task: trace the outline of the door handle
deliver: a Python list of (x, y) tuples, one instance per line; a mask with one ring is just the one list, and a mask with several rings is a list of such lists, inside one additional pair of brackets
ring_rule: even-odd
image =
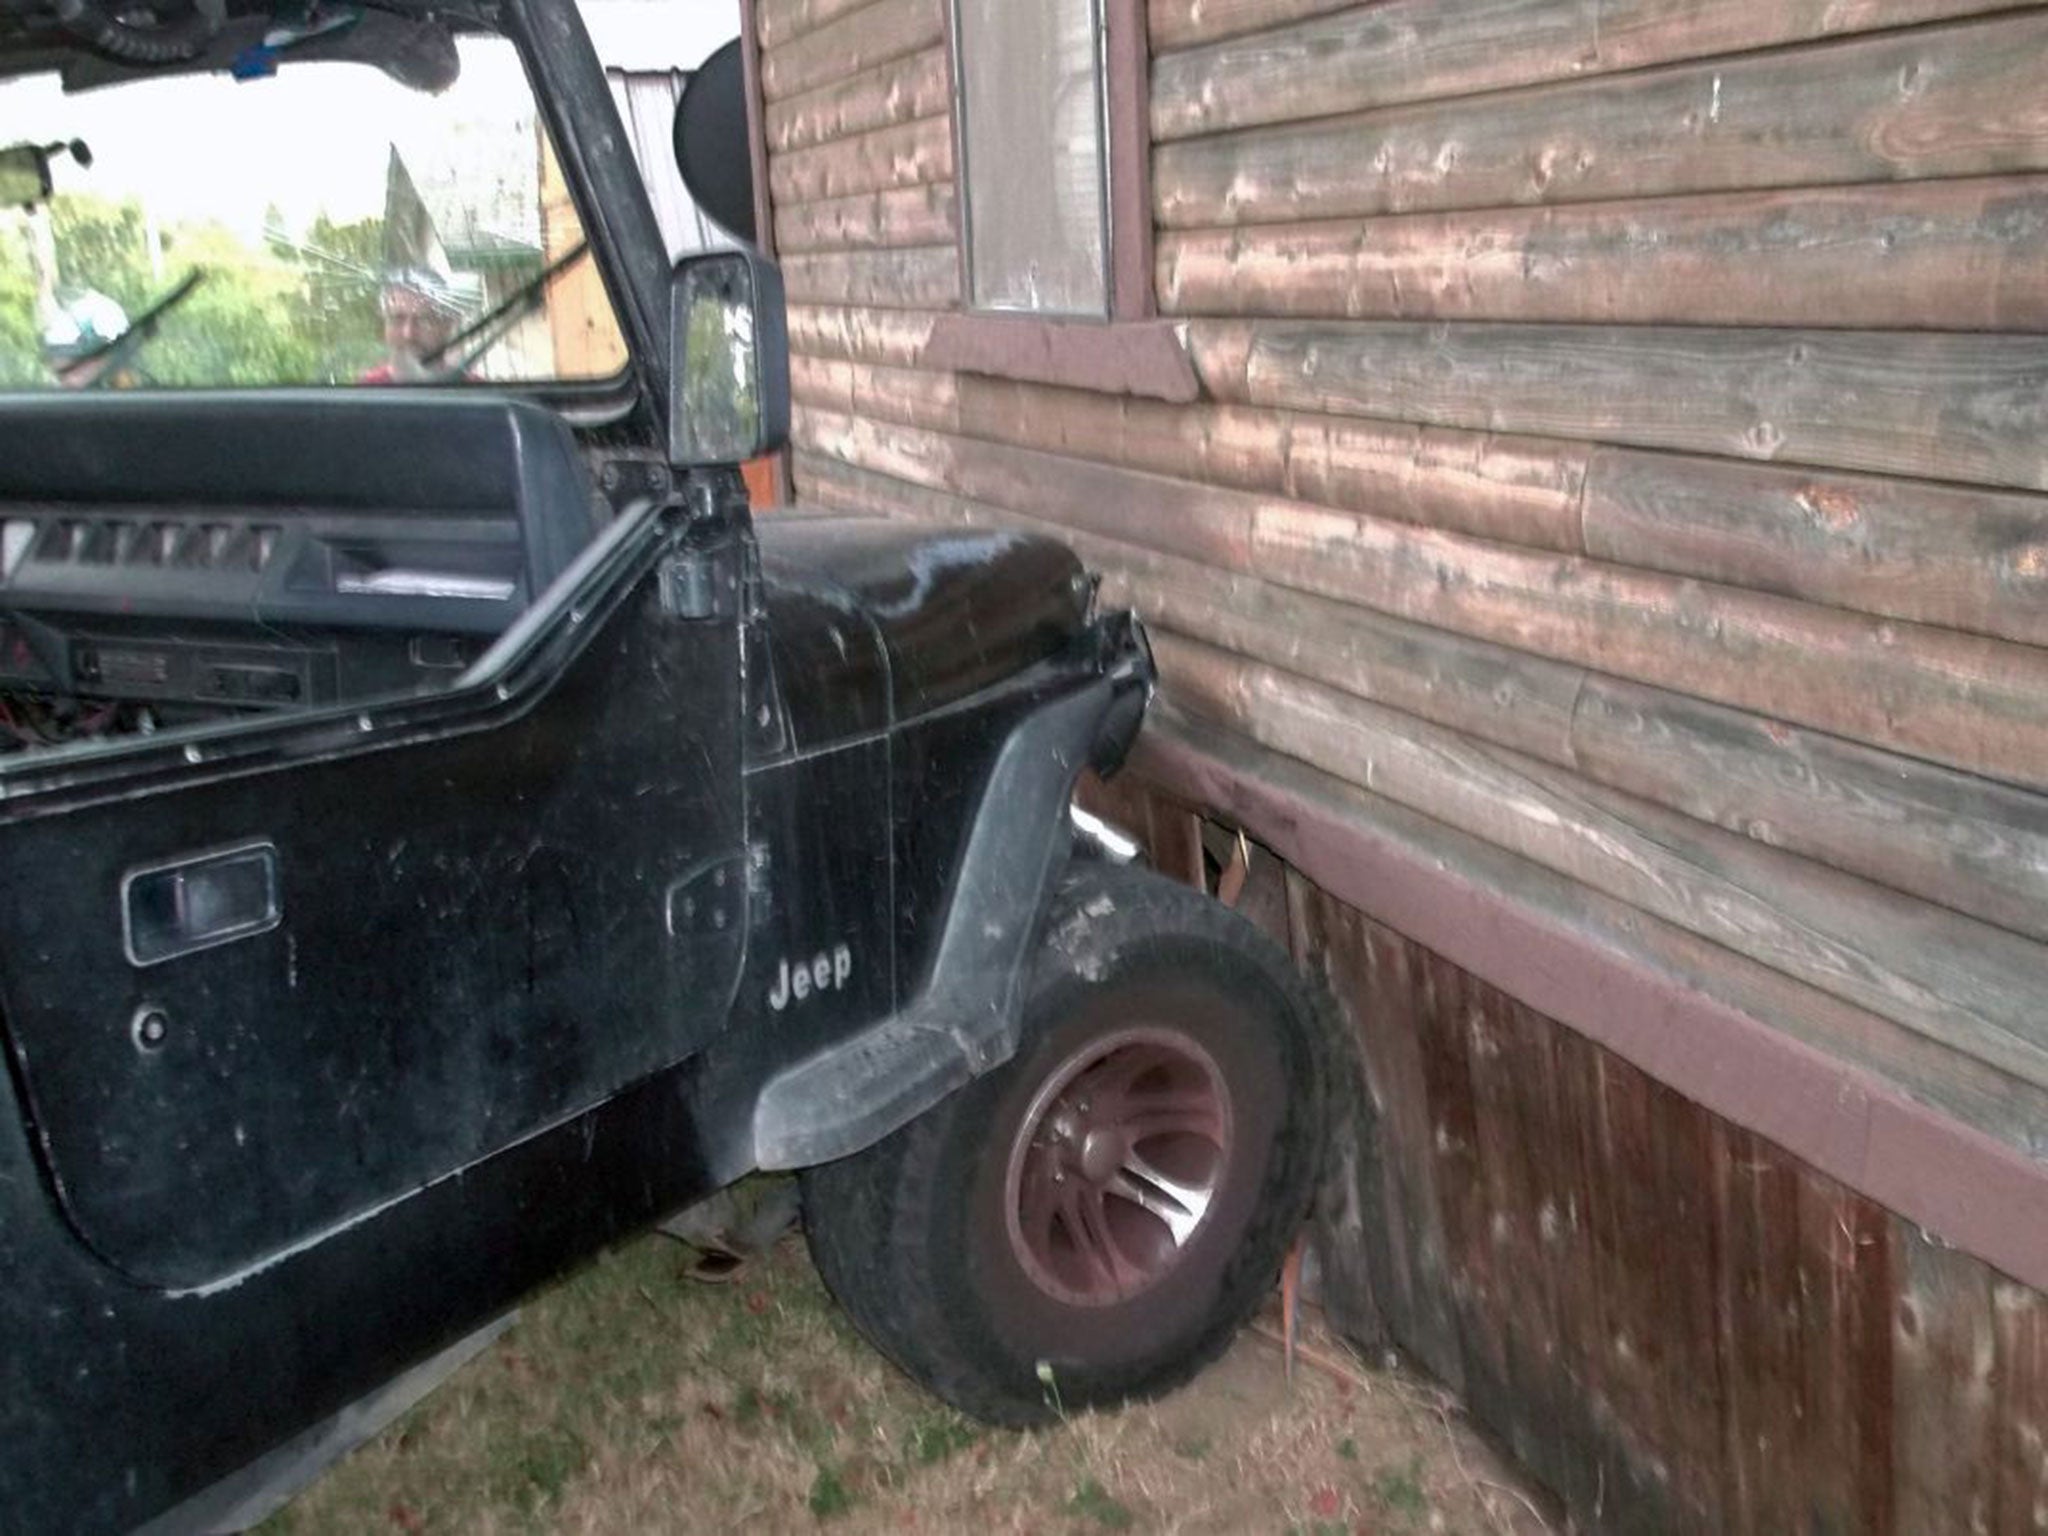
[(192, 855), (130, 871), (122, 880), (122, 912), (125, 949), (131, 965), (141, 968), (275, 929), (282, 919), (275, 846), (268, 841), (258, 841)]

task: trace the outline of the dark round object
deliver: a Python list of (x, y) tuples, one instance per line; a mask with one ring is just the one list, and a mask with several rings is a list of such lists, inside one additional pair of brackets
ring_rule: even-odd
[(753, 245), (757, 241), (751, 149), (748, 133), (741, 41), (736, 38), (710, 55), (690, 77), (676, 111), (673, 132), (673, 151), (687, 192), (702, 211), (739, 240)]
[(1266, 1294), (1308, 1209), (1321, 1164), (1332, 1049), (1331, 1012), (1280, 950), (1243, 919), (1205, 897), (1147, 871), (1077, 862), (1060, 894), (1030, 986), (1019, 1053), (875, 1147), (803, 1176), (807, 1235), (821, 1274), (864, 1335), (915, 1379), (962, 1410), (994, 1423), (1029, 1424), (1081, 1407), (1154, 1395), (1185, 1381), (1223, 1349)]

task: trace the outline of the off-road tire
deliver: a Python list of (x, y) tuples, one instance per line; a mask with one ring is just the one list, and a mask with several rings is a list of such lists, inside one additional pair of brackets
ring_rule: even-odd
[[(1221, 904), (1146, 870), (1076, 862), (1054, 904), (1025, 998), (1022, 1041), (1016, 1056), (867, 1151), (809, 1171), (802, 1178), (807, 1238), (819, 1272), (862, 1334), (914, 1379), (967, 1414), (1002, 1425), (1036, 1424), (1068, 1410), (1153, 1396), (1185, 1382), (1223, 1350), (1271, 1288), (1287, 1247), (1302, 1226), (1322, 1170), (1335, 1011), (1268, 938)], [(1211, 1068), (1204, 1081), (1222, 1083), (1229, 1147), (1199, 1223), (1141, 1291), (1065, 1298), (1013, 1218), (1021, 1158), (1045, 1155), (1020, 1126), (1049, 1124), (1048, 1097), (1100, 1041), (1110, 1048), (1136, 1034)]]

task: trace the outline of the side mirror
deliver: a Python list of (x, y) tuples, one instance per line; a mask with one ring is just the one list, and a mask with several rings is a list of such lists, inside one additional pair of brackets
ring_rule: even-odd
[(694, 255), (677, 264), (672, 278), (670, 439), (668, 456), (675, 467), (734, 465), (778, 450), (787, 440), (791, 419), (784, 289), (778, 268), (751, 251), (735, 250)]
[(679, 172), (690, 197), (697, 207), (744, 244), (760, 244), (755, 225), (754, 190), (740, 39), (735, 38), (710, 55), (690, 77), (679, 100), (673, 126), (673, 147)]
[(0, 149), (0, 207), (32, 208), (48, 201), (54, 191), (50, 164), (67, 153), (83, 168), (93, 164), (92, 153), (82, 140), (45, 144), (20, 144)]

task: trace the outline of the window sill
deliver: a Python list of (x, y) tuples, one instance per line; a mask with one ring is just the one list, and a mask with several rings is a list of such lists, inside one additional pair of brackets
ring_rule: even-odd
[(1102, 322), (977, 313), (944, 315), (936, 321), (924, 358), (927, 367), (1180, 403), (1190, 403), (1199, 397), (1199, 381), (1172, 322), (1152, 320)]

